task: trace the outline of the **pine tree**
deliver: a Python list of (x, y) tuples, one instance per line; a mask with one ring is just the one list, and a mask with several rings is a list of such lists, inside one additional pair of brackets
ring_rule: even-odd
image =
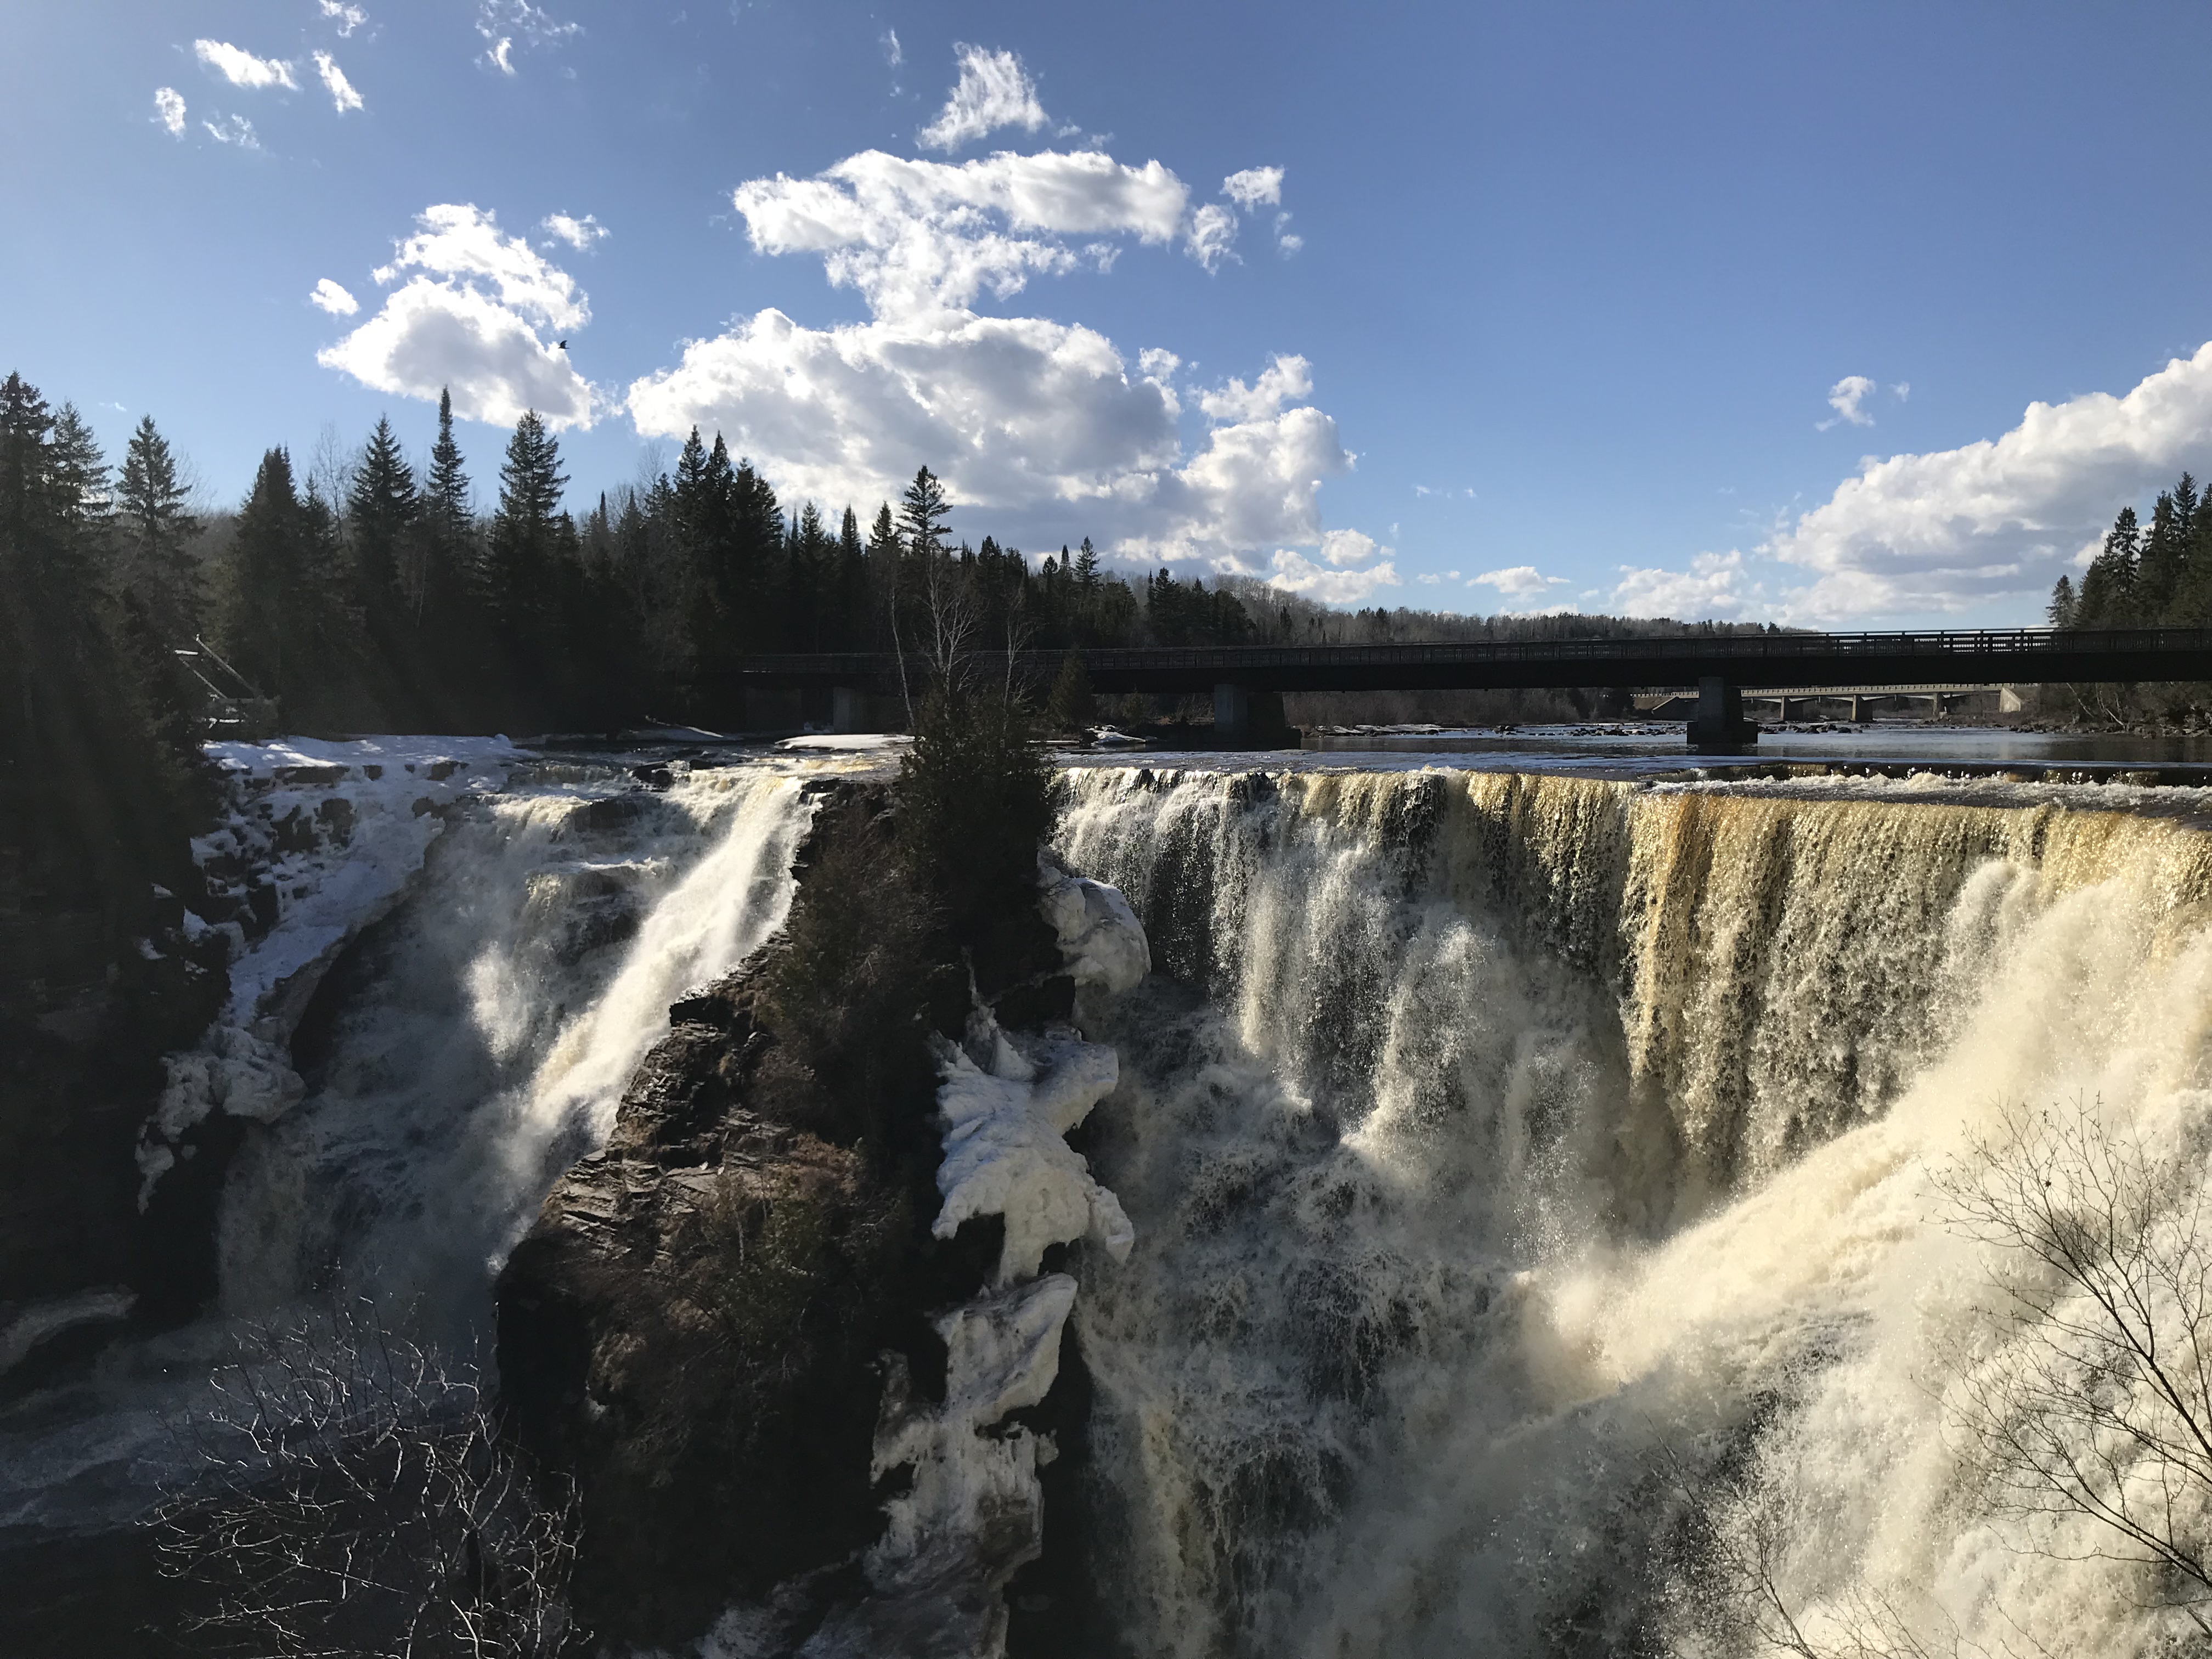
[(926, 466), (920, 468), (903, 492), (898, 520), (899, 532), (907, 553), (917, 564), (926, 566), (931, 558), (943, 555), (950, 532), (949, 500), (940, 481)]
[(450, 392), (441, 388), (437, 438), (434, 443), (422, 501), (422, 520), (423, 539), (420, 585), (414, 597), (418, 620), (428, 611), (456, 604), (477, 588), (471, 483), (454, 435)]
[(259, 690), (283, 701), (287, 720), (301, 726), (346, 725), (345, 694), (353, 690), (352, 665), (357, 651), (357, 618), (349, 610), (335, 510), (316, 495), (300, 495), (289, 453), (280, 447), (265, 452), (247, 501), (238, 516), (225, 568), (219, 630), (224, 654)]
[(2078, 626), (2109, 629), (2124, 625), (2134, 617), (2135, 589), (2141, 540), (2137, 517), (2132, 507), (2122, 507), (2100, 554), (2092, 561), (2079, 590), (2076, 610)]
[(2051, 626), (2057, 629), (2066, 629), (2074, 626), (2076, 605), (2073, 586), (2069, 577), (2062, 573), (2054, 586), (2046, 612), (2047, 619)]
[(831, 631), (836, 649), (864, 649), (866, 641), (861, 627), (865, 613), (866, 555), (855, 512), (849, 505), (842, 512), (835, 556), (836, 571)]
[(486, 605), (507, 645), (526, 672), (537, 663), (548, 642), (543, 636), (551, 608), (555, 561), (563, 530), (572, 541), (574, 529), (561, 509), (562, 493), (568, 479), (561, 471), (557, 442), (535, 410), (525, 410), (511, 438), (501, 471), (501, 500), (486, 541), (483, 583)]
[(188, 509), (189, 491), (180, 479), (173, 453), (150, 416), (143, 416), (127, 443), (117, 495), (115, 519), (119, 586), (142, 601), (150, 629), (175, 645), (182, 646), (195, 638), (204, 627), (204, 580), (189, 552), (189, 544), (204, 528)]
[(382, 631), (398, 614), (402, 605), (402, 573), (421, 507), (414, 477), (387, 417), (380, 417), (356, 465), (345, 508), (351, 521), (356, 586), (373, 629)]

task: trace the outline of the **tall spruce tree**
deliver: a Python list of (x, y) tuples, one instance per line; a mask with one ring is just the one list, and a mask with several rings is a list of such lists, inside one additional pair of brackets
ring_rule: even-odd
[(140, 598), (152, 628), (175, 646), (186, 645), (204, 626), (205, 594), (203, 578), (189, 548), (204, 526), (188, 508), (190, 491), (182, 480), (172, 448), (149, 415), (143, 416), (128, 441), (118, 482), (114, 514), (118, 574), (122, 589)]
[(356, 591), (373, 631), (382, 634), (394, 628), (404, 608), (402, 578), (421, 507), (415, 478), (387, 416), (380, 417), (354, 467), (346, 507), (350, 524)]
[(501, 501), (487, 536), (483, 563), (485, 599), (489, 611), (511, 648), (532, 659), (546, 647), (544, 632), (553, 599), (551, 588), (565, 526), (572, 539), (573, 526), (560, 507), (568, 477), (561, 471), (557, 441), (534, 410), (525, 411), (511, 439), (501, 469)]
[(358, 617), (349, 603), (350, 587), (333, 506), (313, 493), (301, 496), (289, 452), (279, 447), (265, 453), (235, 525), (223, 574), (219, 631), (225, 655), (262, 693), (279, 698), (289, 724), (310, 729), (351, 726), (362, 711), (352, 703), (359, 650)]

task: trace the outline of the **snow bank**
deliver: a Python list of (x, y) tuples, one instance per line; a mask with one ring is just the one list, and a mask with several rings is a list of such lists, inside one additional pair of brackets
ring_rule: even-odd
[(206, 751), (222, 771), (226, 808), (222, 825), (191, 845), (207, 886), (206, 916), (186, 914), (185, 930), (196, 937), (213, 928), (230, 938), (229, 997), (222, 1014), (194, 1050), (166, 1057), (167, 1086), (137, 1146), (143, 1209), (160, 1176), (173, 1166), (183, 1135), (215, 1109), (262, 1121), (274, 1121), (300, 1099), (303, 1086), (289, 1063), (289, 1036), (317, 983), (347, 944), (394, 906), (420, 872), (429, 845), (444, 830), (443, 811), (469, 794), (500, 790), (522, 753), (504, 738), (374, 738), (341, 742), (305, 738), (209, 744)]
[(910, 746), (913, 741), (909, 735), (892, 733), (853, 734), (824, 734), (806, 735), (784, 739), (775, 744), (777, 750), (789, 751), (872, 752), (895, 750)]

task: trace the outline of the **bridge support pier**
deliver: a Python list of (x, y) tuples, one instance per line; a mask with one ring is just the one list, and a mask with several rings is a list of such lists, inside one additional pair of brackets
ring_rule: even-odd
[(1722, 677), (1710, 676), (1699, 679), (1697, 714), (1687, 724), (1686, 734), (1691, 749), (1697, 753), (1723, 754), (1750, 752), (1756, 745), (1759, 727), (1744, 715), (1741, 690)]
[(1237, 683), (1221, 682), (1213, 687), (1214, 737), (1216, 746), (1225, 749), (1256, 749), (1294, 746), (1297, 740), (1286, 721), (1280, 691), (1254, 688)]
[(1850, 696), (1850, 720), (1855, 723), (1862, 723), (1866, 720), (1865, 708), (1869, 699), (1861, 694), (1855, 694)]
[(865, 690), (848, 686), (836, 686), (831, 692), (830, 731), (837, 734), (854, 734), (870, 731), (869, 716), (870, 698)]

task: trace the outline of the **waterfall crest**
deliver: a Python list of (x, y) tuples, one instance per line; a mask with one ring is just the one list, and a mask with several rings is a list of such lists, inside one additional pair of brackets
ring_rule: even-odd
[(2099, 1099), (2131, 1131), (2195, 1145), (2212, 1128), (2212, 838), (2182, 818), (2106, 810), (2098, 792), (1640, 784), (1486, 773), (1172, 773), (1071, 771), (1059, 850), (1130, 897), (1163, 971), (1111, 1016), (1123, 1087), (1100, 1109), (1091, 1161), (1128, 1208), (1138, 1241), (1126, 1266), (1084, 1255), (1074, 1321), (1097, 1385), (1091, 1497), (1109, 1601), (1131, 1607), (1135, 1650), (1171, 1655), (1708, 1651), (1681, 1633), (1681, 1524), (1665, 1471), (1730, 1460), (1786, 1500), (1778, 1583), (1816, 1630), (1889, 1606), (1928, 1642), (2000, 1644), (2017, 1621), (2055, 1650), (2144, 1651), (2162, 1626), (2107, 1563), (2033, 1559), (1969, 1500), (1975, 1474), (1942, 1434), (1947, 1355), (1972, 1330), (1980, 1248), (1935, 1224), (1929, 1177), (2013, 1104)]

